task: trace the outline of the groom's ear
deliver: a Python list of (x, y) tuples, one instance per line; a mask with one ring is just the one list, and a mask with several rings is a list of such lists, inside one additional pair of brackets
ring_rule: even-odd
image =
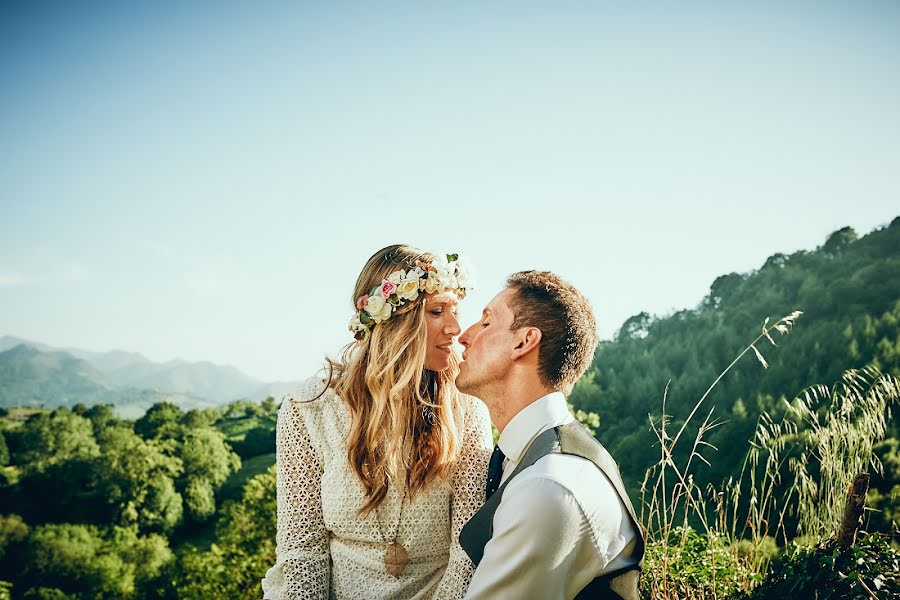
[(518, 333), (516, 337), (516, 344), (512, 350), (511, 359), (516, 360), (522, 358), (539, 347), (542, 335), (541, 330), (535, 327), (523, 327)]

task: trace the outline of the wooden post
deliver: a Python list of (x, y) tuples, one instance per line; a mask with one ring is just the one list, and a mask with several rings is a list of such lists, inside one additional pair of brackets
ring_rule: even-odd
[(849, 489), (845, 507), (843, 520), (838, 537), (838, 545), (844, 547), (849, 547), (854, 544), (857, 530), (860, 526), (865, 504), (870, 478), (869, 474), (858, 474), (855, 478)]

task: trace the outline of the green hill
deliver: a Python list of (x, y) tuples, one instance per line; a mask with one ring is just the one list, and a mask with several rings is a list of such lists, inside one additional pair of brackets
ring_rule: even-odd
[(52, 408), (82, 404), (87, 406), (101, 404), (112, 404), (121, 418), (136, 418), (142, 415), (149, 407), (158, 402), (171, 402), (186, 410), (193, 408), (205, 408), (215, 405), (202, 398), (150, 389), (141, 389), (117, 385), (90, 363), (66, 352), (54, 351), (42, 351), (30, 345), (20, 344), (0, 353), (0, 408), (41, 407)]
[(588, 375), (576, 387), (571, 399), (575, 407), (600, 414), (597, 436), (620, 462), (625, 480), (636, 491), (647, 467), (659, 460), (659, 448), (649, 427), (648, 414), (659, 418), (664, 391), (669, 384), (666, 412), (678, 426), (719, 373), (759, 334), (765, 318), (775, 320), (795, 310), (804, 311), (790, 335), (775, 340), (777, 348), (766, 342), (759, 347), (770, 367), (765, 370), (750, 352), (707, 398), (702, 414), (715, 407), (714, 417), (727, 421), (706, 439), (718, 447), (718, 452), (706, 452), (713, 466), (699, 473), (706, 481), (718, 481), (739, 470), (758, 417), (764, 410), (775, 417), (784, 413), (782, 398), (792, 398), (809, 384), (833, 384), (844, 370), (873, 363), (884, 371), (900, 376), (900, 219), (859, 239), (850, 227), (832, 233), (821, 247), (788, 255), (776, 253), (754, 272), (725, 274), (713, 281), (708, 295), (694, 308), (663, 317), (641, 313), (626, 320), (613, 341), (601, 342)]
[(6, 407), (25, 406), (63, 406), (81, 402), (87, 404), (103, 403), (115, 387), (105, 376), (87, 362), (62, 352), (42, 352), (31, 346), (20, 344), (0, 354), (0, 406)]
[[(0, 354), (23, 344), (42, 353), (62, 355), (80, 360), (93, 370), (93, 377), (103, 381), (105, 387), (112, 386), (120, 389), (155, 390), (189, 398), (202, 398), (216, 405), (222, 404), (240, 398), (263, 399), (269, 396), (281, 397), (297, 384), (291, 381), (264, 382), (249, 376), (232, 366), (214, 364), (207, 361), (193, 362), (177, 359), (162, 363), (151, 361), (139, 353), (116, 350), (105, 352), (96, 352), (73, 347), (57, 348), (45, 344), (8, 335), (0, 336)], [(6, 390), (0, 386), (0, 398)], [(60, 391), (66, 392), (67, 388), (63, 387)]]

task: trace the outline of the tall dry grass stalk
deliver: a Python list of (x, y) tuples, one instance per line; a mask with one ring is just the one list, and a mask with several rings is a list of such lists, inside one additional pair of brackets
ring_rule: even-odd
[(703, 439), (707, 433), (722, 423), (712, 418), (712, 408), (708, 411), (695, 436), (686, 463), (680, 467), (675, 461), (674, 450), (694, 417), (709, 395), (724, 377), (747, 354), (752, 352), (765, 369), (768, 365), (757, 345), (765, 339), (776, 345), (772, 337), (773, 331), (783, 335), (788, 333), (802, 312), (794, 311), (770, 325), (768, 317), (763, 324), (762, 331), (717, 377), (697, 402), (674, 436), (668, 435), (672, 417), (666, 414), (667, 386), (663, 398), (662, 415), (657, 423), (650, 415), (650, 424), (660, 446), (660, 460), (647, 470), (641, 488), (642, 501), (641, 520), (649, 541), (660, 546), (661, 561), (651, 565), (657, 573), (649, 573), (645, 580), (649, 585), (651, 597), (664, 599), (690, 597), (703, 598), (707, 597), (702, 589), (697, 596), (690, 590), (669, 586), (670, 544), (674, 543), (683, 549), (687, 541), (690, 529), (689, 522), (692, 516), (698, 519), (707, 537), (733, 539), (734, 526), (728, 528), (722, 518), (732, 504), (732, 512), (736, 513), (740, 497), (740, 485), (731, 484), (726, 490), (711, 493), (713, 508), (709, 510), (702, 490), (694, 481), (691, 471), (694, 459), (710, 464), (701, 453), (703, 447), (716, 448)]
[[(881, 373), (874, 366), (845, 372), (841, 381), (830, 389), (824, 386), (814, 386), (806, 390), (788, 406), (789, 414), (806, 426), (800, 434), (801, 449), (799, 455), (788, 458), (788, 465), (798, 484), (798, 504), (816, 510), (804, 510), (799, 514), (798, 533), (818, 539), (832, 537), (836, 534), (841, 524), (847, 491), (856, 474), (868, 473), (870, 466), (876, 473), (883, 474), (882, 465), (873, 451), (874, 444), (884, 438), (889, 405), (900, 397), (900, 386), (897, 379), (890, 375)], [(818, 466), (818, 472), (811, 470), (810, 466)]]

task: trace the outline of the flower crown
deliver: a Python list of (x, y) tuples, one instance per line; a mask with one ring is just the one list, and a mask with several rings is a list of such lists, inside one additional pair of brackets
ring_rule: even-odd
[(407, 271), (401, 269), (393, 272), (369, 293), (359, 297), (356, 302), (357, 312), (352, 319), (349, 327), (358, 343), (364, 343), (369, 337), (376, 324), (386, 321), (401, 307), (416, 300), (422, 292), (429, 294), (446, 290), (454, 291), (462, 300), (465, 296), (467, 291), (473, 289), (473, 281), (470, 271), (464, 262), (460, 262), (458, 254), (448, 254), (439, 257), (430, 263), (417, 261), (415, 267)]

